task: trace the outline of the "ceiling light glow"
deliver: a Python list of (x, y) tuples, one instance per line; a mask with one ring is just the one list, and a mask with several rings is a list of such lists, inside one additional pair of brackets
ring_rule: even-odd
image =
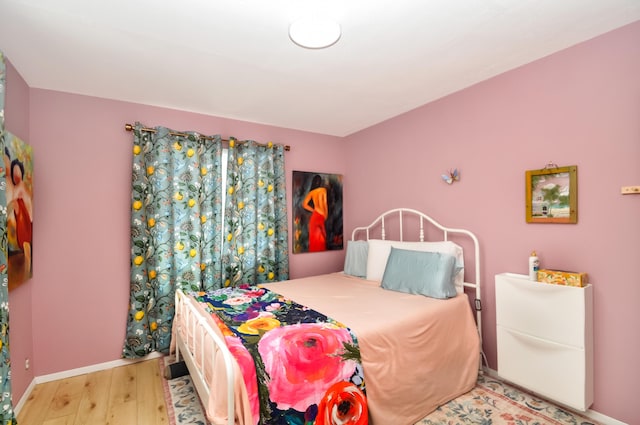
[(321, 18), (308, 17), (299, 19), (292, 23), (289, 28), (289, 36), (292, 41), (299, 46), (311, 49), (320, 49), (329, 47), (336, 43), (341, 38), (341, 29), (339, 24), (333, 20)]

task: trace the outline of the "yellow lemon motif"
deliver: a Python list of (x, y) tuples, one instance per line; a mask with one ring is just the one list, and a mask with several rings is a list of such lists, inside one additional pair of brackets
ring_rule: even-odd
[(136, 145), (133, 147), (133, 151), (134, 155), (136, 155), (140, 154), (141, 150), (140, 146)]
[(228, 188), (228, 194), (231, 195), (234, 193), (234, 189), (232, 186)]
[(193, 207), (196, 203), (196, 201), (195, 200), (191, 198), (190, 200), (189, 198), (188, 205), (189, 207)]
[(148, 221), (148, 226), (150, 227), (154, 227), (156, 222), (154, 218), (149, 218)]
[(151, 331), (155, 331), (156, 330), (158, 326), (156, 322), (152, 322), (150, 326)]
[(188, 157), (192, 157), (194, 154), (195, 153), (193, 149), (189, 148), (191, 149), (188, 149), (187, 154)]
[(181, 201), (183, 199), (183, 195), (179, 192), (176, 192), (174, 196), (175, 199), (179, 201)]
[(150, 270), (149, 273), (149, 277), (150, 279), (154, 279), (157, 275), (157, 272), (154, 270)]
[(273, 146), (273, 142), (269, 141), (267, 145), (268, 148), (272, 148)]
[(239, 157), (237, 160), (238, 165), (241, 166), (243, 164), (244, 160), (242, 157)]
[(182, 150), (182, 146), (179, 142), (175, 142), (173, 146), (175, 150), (179, 150), (178, 151)]
[(197, 253), (198, 252), (194, 249), (191, 249), (189, 252), (190, 257), (195, 257)]
[(272, 192), (273, 188), (274, 187), (270, 184), (269, 186), (268, 184), (267, 190), (268, 192)]
[(230, 241), (231, 241), (233, 237), (232, 233), (229, 233), (227, 237), (227, 240)]
[(152, 175), (154, 173), (155, 169), (153, 166), (148, 166), (147, 169), (147, 173), (148, 175)]
[(238, 247), (238, 254), (241, 255), (245, 252), (243, 251), (245, 251), (243, 246), (239, 246), (241, 247)]
[(134, 315), (135, 320), (139, 321), (143, 319), (145, 314), (144, 311), (138, 311), (137, 313), (136, 311), (135, 317)]
[(230, 286), (230, 280), (228, 279), (226, 279), (224, 285), (226, 287)]
[(258, 272), (260, 273), (264, 273), (265, 270), (263, 266), (261, 264), (258, 268)]
[(200, 266), (201, 271), (204, 271), (206, 269), (206, 265), (205, 263), (201, 263)]
[(177, 242), (175, 246), (176, 250), (182, 251), (184, 249), (184, 245), (181, 241)]
[(244, 201), (243, 203), (242, 201), (238, 203), (238, 209), (241, 209), (239, 210), (243, 209), (245, 204), (244, 205)]
[(142, 264), (144, 260), (142, 256), (136, 256), (134, 259), (134, 264), (138, 266)]
[(205, 215), (201, 215), (200, 219), (202, 224), (203, 224), (207, 222), (207, 217)]
[(267, 232), (268, 236), (272, 236), (274, 234), (274, 230), (273, 228), (269, 228)]
[(142, 202), (138, 200), (135, 200), (133, 204), (133, 208), (136, 210), (140, 210), (142, 206)]
[(264, 185), (264, 181), (263, 180), (259, 180), (258, 182), (258, 186), (261, 187), (265, 186)]
[(265, 227), (263, 223), (259, 223), (258, 225), (258, 229), (259, 231), (263, 231)]
[(208, 175), (207, 174), (208, 172), (206, 167), (202, 167), (200, 171), (202, 176)]
[(232, 148), (235, 146), (235, 139), (234, 141), (233, 139), (229, 141), (229, 147)]
[(268, 279), (271, 280), (275, 277), (273, 276), (275, 276), (273, 272), (269, 272), (268, 275)]

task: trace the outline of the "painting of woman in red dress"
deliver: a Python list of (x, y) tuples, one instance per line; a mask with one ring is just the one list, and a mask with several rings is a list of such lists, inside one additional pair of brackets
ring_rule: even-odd
[(4, 144), (4, 165), (6, 180), (8, 259), (8, 273), (10, 290), (32, 277), (32, 233), (33, 211), (32, 203), (33, 193), (33, 167), (32, 148), (14, 135), (6, 133)]
[(330, 250), (342, 249), (343, 240), (342, 233), (342, 176), (338, 175), (293, 171), (294, 223), (294, 242), (293, 253), (310, 252), (316, 252)]
[(313, 178), (311, 188), (303, 202), (303, 208), (311, 213), (308, 225), (308, 251), (310, 252), (326, 250), (326, 234), (325, 221), (328, 215), (327, 196), (327, 189), (322, 186), (322, 180), (321, 176), (316, 174)]

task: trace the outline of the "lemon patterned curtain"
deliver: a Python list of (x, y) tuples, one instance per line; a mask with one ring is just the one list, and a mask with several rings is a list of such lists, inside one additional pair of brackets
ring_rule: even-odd
[[(7, 251), (8, 247), (7, 232), (7, 210), (3, 206), (0, 210), (0, 381), (0, 420), (3, 425), (10, 425), (15, 423), (15, 417), (12, 402), (9, 338), (9, 311), (8, 278), (7, 270), (8, 266)], [(0, 145), (4, 152), (4, 138), (6, 134), (4, 124), (4, 108), (6, 81), (6, 67), (3, 54), (0, 50)], [(6, 206), (6, 184), (0, 184), (0, 205)], [(0, 171), (0, 181), (5, 182), (6, 170), (1, 166)]]
[(222, 141), (218, 135), (205, 140), (196, 133), (175, 133), (165, 127), (156, 127), (154, 132), (145, 131), (139, 122), (134, 129), (131, 213), (131, 290), (126, 339), (123, 350), (123, 357), (141, 357), (153, 351), (168, 352), (170, 344), (175, 292), (177, 287), (187, 290), (206, 290), (222, 287), (221, 249), (222, 245)]
[(284, 146), (271, 144), (263, 145), (250, 141), (239, 141), (231, 138), (228, 151), (226, 201), (224, 218), (225, 222), (225, 235), (223, 254), (224, 286), (235, 286), (246, 283), (252, 284), (284, 280), (288, 279), (289, 273), (287, 213), (284, 156)]

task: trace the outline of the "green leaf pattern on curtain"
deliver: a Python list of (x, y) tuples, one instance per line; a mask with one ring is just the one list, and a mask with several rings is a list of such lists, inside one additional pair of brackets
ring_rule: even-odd
[[(4, 167), (0, 167), (0, 213), (0, 381), (0, 420), (3, 425), (11, 425), (17, 423), (12, 403), (12, 397), (10, 363), (9, 322), (8, 270), (8, 258), (7, 219), (5, 173)], [(4, 112), (6, 79), (6, 67), (3, 54), (0, 50), (0, 143), (3, 147), (5, 142)]]
[(126, 339), (123, 350), (123, 357), (141, 357), (153, 351), (169, 352), (172, 320), (174, 315), (176, 286), (185, 290), (205, 290), (221, 288), (222, 284), (221, 250), (222, 246), (222, 141), (218, 135), (206, 141), (196, 133), (182, 133), (186, 136), (176, 136), (168, 128), (156, 127), (155, 133), (144, 131), (141, 123), (136, 123), (134, 130), (131, 219), (131, 290)]
[(226, 205), (224, 218), (226, 223), (223, 257), (224, 286), (234, 286), (245, 283), (252, 284), (285, 280), (289, 278), (288, 237), (284, 156), (284, 146), (271, 143), (264, 145), (251, 141), (241, 141), (231, 138), (228, 152)]

